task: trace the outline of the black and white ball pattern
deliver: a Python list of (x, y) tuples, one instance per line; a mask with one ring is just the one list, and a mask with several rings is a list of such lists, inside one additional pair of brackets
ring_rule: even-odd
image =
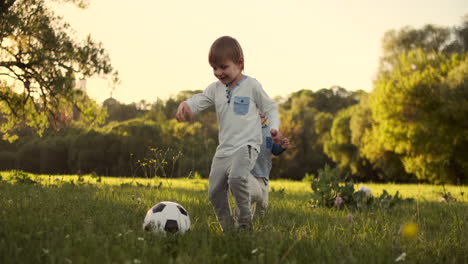
[(191, 224), (189, 215), (186, 209), (181, 205), (177, 203), (169, 201), (164, 201), (155, 205), (148, 210), (144, 220), (143, 227), (144, 231), (151, 231), (164, 234), (168, 233), (179, 234), (183, 234), (190, 229)]

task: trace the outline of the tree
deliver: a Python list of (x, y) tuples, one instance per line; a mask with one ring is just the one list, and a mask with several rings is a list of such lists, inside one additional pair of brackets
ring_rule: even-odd
[(461, 26), (452, 28), (427, 25), (420, 29), (404, 28), (398, 32), (390, 31), (385, 35), (383, 44), (384, 50), (378, 75), (374, 85), (374, 91), (371, 96), (370, 105), (373, 122), (370, 137), (365, 137), (369, 143), (364, 144), (363, 150), (370, 159), (378, 153), (393, 153), (404, 165), (406, 172), (415, 174), (420, 180), (435, 182), (445, 182), (458, 183), (467, 181), (468, 157), (462, 149), (467, 148), (467, 123), (466, 119), (468, 95), (466, 85), (467, 73), (466, 67), (468, 44), (468, 16), (465, 16)]
[(342, 172), (351, 175), (358, 175), (358, 180), (370, 180), (370, 175), (366, 175), (367, 170), (365, 170), (363, 164), (368, 164), (363, 160), (361, 159), (358, 147), (351, 143), (351, 134), (350, 121), (355, 111), (356, 106), (352, 106), (339, 112), (333, 121), (330, 132), (330, 139), (324, 143), (324, 151), (337, 165)]
[(333, 125), (330, 132), (330, 139), (324, 144), (325, 153), (331, 157), (336, 162), (342, 173), (349, 173), (355, 179), (361, 181), (379, 181), (386, 182), (390, 181), (397, 182), (405, 182), (414, 181), (414, 176), (405, 172), (404, 168), (399, 156), (394, 152), (384, 149), (376, 140), (374, 123), (368, 101), (368, 95), (362, 93), (359, 104), (350, 107), (339, 112), (333, 121)]
[(380, 74), (389, 73), (399, 62), (399, 56), (408, 53), (413, 50), (420, 49), (425, 53), (429, 53), (433, 52), (450, 56), (454, 54), (462, 54), (468, 51), (468, 15), (465, 15), (462, 21), (462, 25), (458, 27), (443, 27), (429, 24), (420, 29), (416, 29), (408, 26), (403, 28), (398, 31), (394, 30), (390, 30), (384, 34), (382, 48), (383, 46), (383, 55), (380, 59)]
[(129, 104), (125, 104), (121, 103), (113, 98), (108, 98), (103, 102), (103, 106), (106, 110), (108, 115), (106, 122), (117, 121), (119, 122), (128, 120), (139, 117), (144, 115), (148, 111), (140, 109), (135, 103)]
[[(97, 75), (112, 75), (114, 81), (118, 83), (118, 74), (111, 66), (109, 57), (101, 43), (96, 42), (89, 36), (81, 43), (75, 41), (70, 29), (70, 25), (54, 14), (49, 7), (50, 1), (44, 0), (0, 0), (0, 113), (7, 121), (0, 124), (0, 131), (5, 139), (15, 140), (14, 129), (21, 124), (36, 128), (40, 135), (49, 124), (60, 121), (59, 115), (65, 105), (72, 104), (82, 115), (95, 115), (94, 111), (89, 111), (90, 104), (80, 104), (82, 96), (79, 90), (75, 89), (75, 80)], [(86, 7), (87, 1), (82, 0), (56, 1), (59, 2), (70, 2), (81, 8)]]
[(462, 154), (468, 145), (468, 122), (466, 118), (468, 111), (468, 95), (466, 83), (468, 72), (468, 55), (461, 57), (455, 55), (448, 57), (442, 53), (428, 52), (418, 49), (405, 54), (400, 55), (396, 67), (388, 74), (380, 75), (375, 84), (375, 90), (371, 99), (371, 107), (376, 126), (377, 143), (385, 149), (401, 155), (407, 172), (413, 173), (420, 179), (428, 180), (432, 182), (466, 182), (468, 173), (468, 160), (466, 154)]
[(306, 173), (316, 173), (327, 164), (333, 165), (333, 161), (323, 152), (323, 145), (329, 138), (329, 133), (333, 118), (340, 109), (346, 108), (358, 102), (361, 91), (355, 92), (349, 92), (340, 86), (335, 86), (328, 89), (321, 89), (316, 92), (309, 90), (302, 90), (294, 93), (280, 106), (281, 120), (281, 129), (283, 134), (289, 138), (293, 146), (286, 151), (278, 161), (273, 163), (272, 177), (278, 177), (294, 179), (302, 179)]

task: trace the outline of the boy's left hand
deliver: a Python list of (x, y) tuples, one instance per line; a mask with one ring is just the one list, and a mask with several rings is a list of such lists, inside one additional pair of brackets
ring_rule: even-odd
[(271, 129), (270, 134), (271, 132), (272, 139), (275, 144), (281, 144), (282, 135), (279, 131), (275, 129)]

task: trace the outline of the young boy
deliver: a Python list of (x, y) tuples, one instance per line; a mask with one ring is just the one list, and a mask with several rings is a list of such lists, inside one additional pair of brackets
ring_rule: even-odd
[(241, 229), (251, 229), (251, 219), (250, 196), (248, 186), (248, 178), (258, 155), (262, 141), (259, 112), (264, 112), (270, 121), (272, 139), (276, 142), (280, 142), (281, 136), (279, 130), (279, 121), (276, 103), (269, 98), (258, 81), (248, 76), (243, 75), (244, 65), (244, 59), (241, 47), (237, 40), (227, 35), (216, 40), (212, 45), (209, 52), (209, 62), (218, 81), (208, 86), (203, 93), (195, 95), (179, 105), (176, 115), (177, 121), (185, 121), (186, 115), (193, 121), (193, 115), (213, 105), (215, 106), (219, 127), (219, 144), (214, 155), (209, 176), (209, 187), (208, 194), (221, 227), (224, 232), (234, 230), (234, 223), (228, 198), (230, 188), (239, 211), (238, 224)]
[(268, 205), (269, 183), (269, 176), (272, 166), (272, 155), (278, 156), (286, 150), (289, 146), (289, 140), (285, 137), (282, 138), (280, 144), (273, 143), (266, 117), (262, 112), (260, 114), (262, 125), (262, 134), (263, 142), (261, 146), (259, 155), (254, 168), (251, 172), (252, 175), (249, 178), (249, 189), (251, 196), (252, 211), (255, 205), (254, 215), (259, 216), (263, 215)]

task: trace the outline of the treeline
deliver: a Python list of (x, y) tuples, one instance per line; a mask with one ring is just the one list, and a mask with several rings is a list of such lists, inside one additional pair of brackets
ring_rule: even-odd
[[(313, 91), (305, 89), (291, 94), (286, 98), (278, 98), (282, 134), (290, 138), (292, 147), (274, 161), (271, 177), (300, 180), (309, 174), (315, 174), (327, 164), (339, 168), (343, 176), (357, 181), (398, 182), (468, 183), (468, 18), (459, 26), (448, 28), (429, 25), (419, 29), (407, 28), (386, 33), (383, 40), (383, 52), (372, 92), (350, 91), (338, 86)], [(0, 142), (0, 169), (20, 169), (36, 173), (54, 174), (59, 173), (95, 173), (99, 175), (152, 177), (156, 175), (166, 177), (187, 177), (198, 173), (203, 177), (207, 177), (218, 140), (217, 119), (213, 108), (200, 114), (193, 124), (178, 123), (174, 118), (178, 104), (198, 91), (183, 91), (174, 98), (163, 101), (123, 104), (111, 98), (103, 102), (103, 123), (92, 125), (83, 122), (77, 114), (64, 115), (62, 125), (53, 125), (40, 137), (25, 127), (17, 129), (19, 139), (11, 143), (4, 141)]]

